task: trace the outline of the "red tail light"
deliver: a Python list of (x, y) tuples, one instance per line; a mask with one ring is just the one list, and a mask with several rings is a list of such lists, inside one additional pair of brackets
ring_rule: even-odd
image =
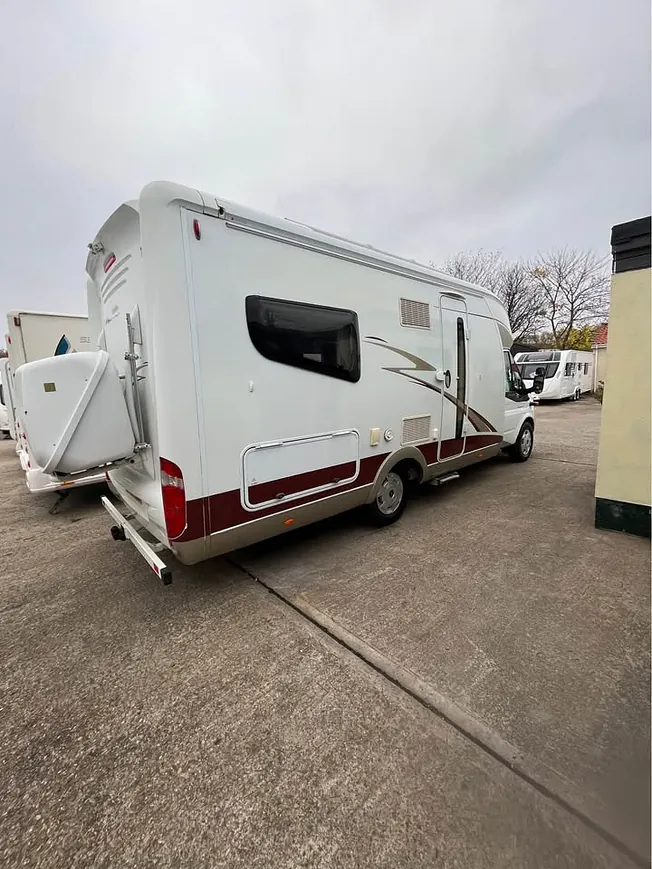
[(171, 540), (180, 536), (186, 526), (186, 511), (185, 488), (182, 472), (178, 466), (165, 458), (161, 457), (160, 462), (163, 508), (168, 536)]

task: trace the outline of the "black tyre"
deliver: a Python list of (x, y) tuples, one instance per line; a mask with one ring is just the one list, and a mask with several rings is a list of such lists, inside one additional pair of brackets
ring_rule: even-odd
[(515, 444), (506, 450), (507, 454), (512, 461), (519, 462), (524, 462), (528, 460), (532, 453), (534, 438), (534, 430), (531, 421), (525, 421), (521, 429), (519, 435)]
[(370, 521), (377, 526), (386, 526), (398, 520), (404, 511), (407, 500), (407, 480), (394, 469), (387, 473), (380, 486), (376, 497), (372, 503), (366, 506)]

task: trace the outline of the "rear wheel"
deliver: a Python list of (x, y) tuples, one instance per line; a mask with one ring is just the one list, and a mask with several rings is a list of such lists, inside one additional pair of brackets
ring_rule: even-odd
[(381, 483), (374, 501), (367, 507), (370, 520), (378, 526), (388, 525), (398, 520), (404, 511), (407, 500), (407, 491), (406, 480), (395, 470), (391, 470), (385, 477)]
[(524, 462), (528, 460), (532, 452), (534, 440), (534, 430), (531, 421), (525, 421), (521, 429), (519, 435), (515, 444), (510, 447), (506, 450), (507, 454), (512, 461), (519, 462)]

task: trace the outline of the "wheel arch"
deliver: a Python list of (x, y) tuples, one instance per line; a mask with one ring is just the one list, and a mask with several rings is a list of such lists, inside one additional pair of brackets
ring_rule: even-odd
[(382, 482), (388, 473), (400, 465), (406, 469), (414, 469), (418, 476), (413, 480), (418, 484), (423, 482), (427, 473), (427, 463), (423, 454), (417, 447), (411, 446), (405, 446), (388, 455), (383, 462), (377, 472), (365, 503), (371, 503), (375, 500)]

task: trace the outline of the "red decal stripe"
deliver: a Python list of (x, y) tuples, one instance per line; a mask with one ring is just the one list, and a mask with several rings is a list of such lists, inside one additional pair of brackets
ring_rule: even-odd
[(342, 480), (350, 480), (356, 474), (356, 462), (350, 462), (295, 475), (283, 479), (251, 485), (248, 490), (248, 501), (253, 504), (260, 504), (272, 500), (281, 494), (286, 496), (338, 482)]
[[(371, 484), (388, 453), (383, 453), (361, 459), (358, 477), (350, 482), (333, 489), (287, 500), (253, 511), (245, 509), (242, 505), (240, 489), (236, 489), (187, 502), (187, 524), (185, 530), (174, 542), (183, 543), (202, 538), (208, 534), (226, 530), (251, 521), (309, 503), (362, 486)], [(287, 495), (330, 483), (336, 478), (349, 477), (354, 473), (355, 463), (351, 462), (329, 467), (250, 487), (249, 496), (252, 503), (263, 503), (281, 493)], [(464, 445), (464, 454), (499, 444), (503, 438), (497, 434), (479, 434), (467, 436)], [(459, 455), (464, 439), (449, 439), (441, 443), (441, 457)], [(428, 465), (438, 462), (438, 442), (433, 442), (418, 446)]]

